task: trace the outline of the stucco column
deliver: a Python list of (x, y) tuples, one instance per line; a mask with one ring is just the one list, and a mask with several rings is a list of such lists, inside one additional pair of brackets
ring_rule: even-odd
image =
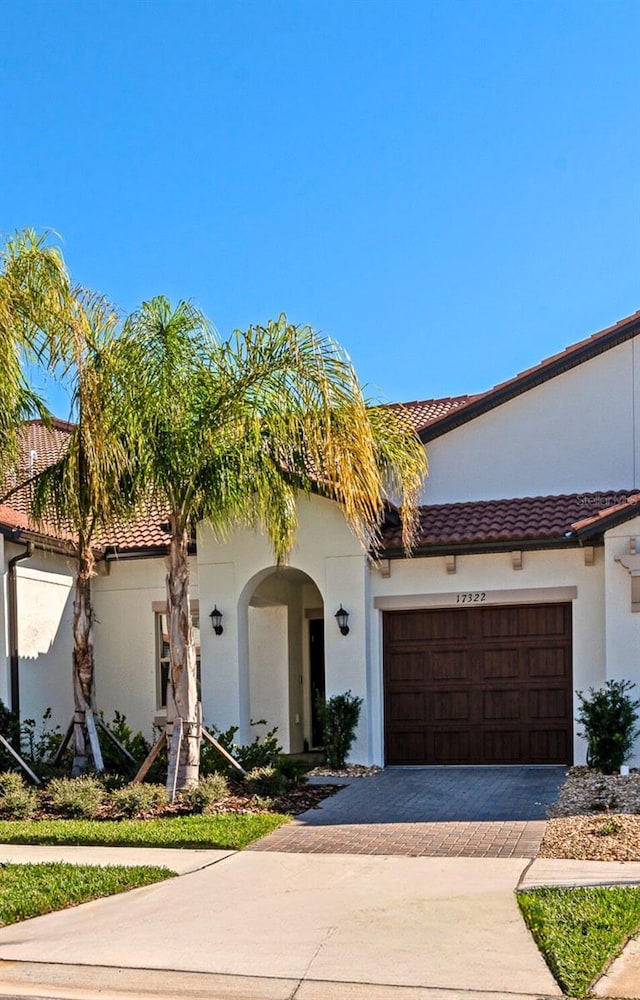
[[(248, 654), (246, 620), (242, 629), (241, 617), (238, 613), (234, 566), (229, 562), (204, 562), (199, 557), (201, 644), (201, 672), (203, 713), (205, 724), (223, 730), (232, 725), (240, 726), (240, 737), (244, 738), (249, 709), (248, 700), (248, 680), (245, 676), (248, 662)], [(223, 613), (222, 623), (223, 633), (219, 636), (214, 633), (209, 615), (215, 604)]]
[[(630, 541), (637, 538), (640, 549), (640, 517), (609, 530), (605, 536), (606, 679), (619, 680), (625, 679), (636, 683), (637, 689), (631, 694), (640, 697), (640, 613), (631, 610), (632, 577), (626, 567), (616, 558), (629, 556), (631, 547)], [(632, 766), (640, 766), (640, 739), (636, 744), (635, 754), (630, 762)]]
[(7, 576), (5, 556), (5, 538), (0, 534), (0, 565), (2, 573), (0, 591), (0, 698), (5, 705), (9, 705), (9, 658), (7, 628), (7, 592)]
[[(370, 692), (368, 688), (367, 651), (367, 630), (366, 577), (368, 570), (365, 557), (360, 554), (346, 557), (328, 557), (325, 562), (325, 667), (327, 699), (350, 690), (352, 694), (362, 698), (363, 702), (357, 734), (350, 756), (351, 762), (370, 764), (369, 733), (372, 710)], [(349, 611), (349, 635), (343, 636), (340, 632), (334, 616), (340, 605)]]

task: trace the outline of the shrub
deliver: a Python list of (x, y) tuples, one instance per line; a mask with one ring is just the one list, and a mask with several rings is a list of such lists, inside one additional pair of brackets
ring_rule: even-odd
[(334, 696), (327, 701), (323, 699), (318, 700), (318, 708), (324, 736), (324, 747), (329, 766), (338, 769), (344, 767), (350, 750), (353, 743), (362, 705), (362, 698), (354, 696), (349, 689), (346, 693)]
[(262, 767), (257, 767), (250, 770), (245, 780), (247, 788), (251, 794), (259, 796), (271, 796), (278, 795), (283, 789), (285, 782), (284, 776), (275, 766), (269, 765)]
[(587, 757), (588, 766), (602, 770), (606, 775), (618, 772), (622, 764), (632, 756), (634, 743), (640, 732), (636, 727), (640, 700), (633, 700), (628, 693), (635, 687), (635, 683), (625, 680), (620, 681), (610, 680), (599, 690), (589, 689), (589, 697), (585, 697), (581, 691), (576, 692), (581, 704), (577, 719), (584, 729), (579, 734), (588, 740)]
[(141, 731), (134, 733), (126, 721), (126, 716), (115, 710), (113, 720), (105, 725), (110, 731), (133, 757), (136, 763), (132, 763), (121, 751), (105, 733), (99, 731), (101, 750), (106, 771), (112, 774), (119, 774), (128, 779), (134, 777), (140, 765), (148, 755), (151, 746)]
[[(18, 717), (13, 713), (0, 701), (0, 732), (4, 737), (15, 749), (19, 749), (20, 743), (20, 723)], [(10, 753), (0, 743), (0, 770), (14, 767), (16, 762)]]
[(99, 779), (91, 775), (86, 775), (75, 778), (55, 778), (50, 781), (46, 790), (46, 796), (53, 811), (67, 817), (92, 819), (98, 815), (105, 797), (105, 788)]
[(279, 772), (282, 774), (286, 781), (295, 784), (301, 784), (307, 781), (306, 772), (312, 767), (309, 763), (298, 758), (293, 758), (282, 755), (277, 758), (276, 766)]
[(13, 772), (5, 772), (0, 774), (0, 816), (7, 819), (30, 819), (36, 810), (38, 801), (36, 790), (26, 785), (20, 774)]
[(214, 773), (201, 778), (198, 784), (189, 787), (180, 793), (180, 801), (186, 805), (192, 811), (196, 813), (206, 813), (211, 807), (228, 793), (227, 779), (222, 774)]
[(109, 803), (115, 812), (130, 818), (136, 818), (155, 810), (167, 804), (168, 798), (165, 786), (153, 784), (130, 783), (115, 789), (109, 794)]
[(36, 765), (50, 761), (55, 755), (60, 745), (62, 738), (60, 727), (51, 725), (51, 719), (52, 715), (51, 708), (47, 708), (43, 714), (41, 724), (37, 724), (35, 719), (25, 719), (20, 726), (21, 738), (21, 748), (23, 756)]
[[(268, 731), (262, 739), (258, 735), (249, 744), (239, 744), (234, 741), (239, 728), (238, 726), (232, 726), (224, 732), (212, 727), (216, 739), (238, 762), (247, 773), (257, 767), (265, 767), (275, 765), (283, 751), (276, 736), (277, 726)], [(213, 746), (207, 742), (203, 741), (201, 753), (201, 772), (207, 774), (216, 772), (224, 774), (232, 774), (237, 776), (237, 772), (229, 765)], [(265, 720), (252, 721), (250, 726), (265, 725)]]

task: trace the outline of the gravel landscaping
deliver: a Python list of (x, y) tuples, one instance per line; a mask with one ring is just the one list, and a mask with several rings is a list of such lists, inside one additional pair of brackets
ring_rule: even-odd
[(640, 772), (634, 771), (629, 776), (609, 775), (584, 767), (575, 767), (570, 770), (557, 802), (548, 809), (549, 820), (539, 853), (539, 857), (610, 861), (640, 861)]

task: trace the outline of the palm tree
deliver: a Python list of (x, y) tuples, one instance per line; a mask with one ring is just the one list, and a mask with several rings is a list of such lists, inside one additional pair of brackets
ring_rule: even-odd
[(69, 288), (69, 279), (61, 253), (46, 233), (38, 235), (33, 230), (25, 229), (6, 240), (0, 254), (0, 482), (0, 492), (9, 491), (14, 484), (8, 481), (9, 472), (14, 471), (19, 454), (19, 438), (22, 421), (36, 415), (46, 418), (47, 412), (43, 402), (28, 384), (25, 374), (25, 360), (36, 359), (53, 368), (59, 362), (66, 340), (66, 325), (63, 320), (63, 307)]
[(136, 483), (131, 437), (127, 429), (131, 416), (122, 388), (126, 381), (123, 374), (127, 364), (126, 339), (119, 337), (119, 320), (114, 308), (103, 298), (77, 287), (70, 292), (65, 305), (70, 347), (67, 351), (65, 371), (72, 384), (72, 405), (76, 421), (69, 434), (66, 449), (56, 462), (38, 474), (33, 489), (32, 513), (38, 522), (52, 524), (70, 540), (77, 562), (73, 611), (74, 775), (86, 771), (91, 762), (101, 770), (97, 740), (91, 742), (92, 722), (95, 715), (94, 624), (91, 584), (95, 571), (95, 548), (103, 532), (133, 509)]
[(298, 493), (318, 492), (338, 502), (354, 532), (368, 550), (377, 543), (386, 501), (400, 501), (406, 542), (410, 546), (418, 493), (427, 467), (421, 442), (392, 410), (368, 407), (350, 362), (330, 340), (317, 336), (311, 328), (289, 325), (285, 316), (219, 344), (202, 312), (183, 301), (174, 310), (164, 297), (147, 302), (127, 321), (126, 330), (138, 359), (128, 367), (130, 404), (137, 415), (136, 459), (148, 488), (148, 501), (165, 508), (169, 534), (167, 597), (170, 656), (168, 718), (183, 736), (178, 760), (177, 742), (172, 742), (168, 780), (179, 789), (199, 780), (199, 708), (197, 698), (195, 653), (191, 630), (188, 547), (198, 522), (206, 518), (220, 538), (242, 525), (261, 525), (266, 531), (278, 562), (285, 559), (296, 534)]

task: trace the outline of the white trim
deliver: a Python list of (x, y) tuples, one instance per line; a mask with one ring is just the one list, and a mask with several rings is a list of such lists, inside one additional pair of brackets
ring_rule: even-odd
[[(567, 602), (577, 599), (578, 589), (574, 587), (563, 587), (516, 589), (473, 592), (456, 592), (432, 594), (418, 594), (382, 596), (374, 598), (374, 607), (381, 611), (408, 610), (444, 607), (479, 607), (491, 605), (498, 605)], [(468, 597), (468, 600), (459, 600), (463, 597)]]
[[(152, 612), (157, 613), (164, 613), (167, 609), (167, 604), (166, 599), (162, 601), (152, 601)], [(199, 611), (199, 598), (190, 598), (190, 606), (192, 611)]]

